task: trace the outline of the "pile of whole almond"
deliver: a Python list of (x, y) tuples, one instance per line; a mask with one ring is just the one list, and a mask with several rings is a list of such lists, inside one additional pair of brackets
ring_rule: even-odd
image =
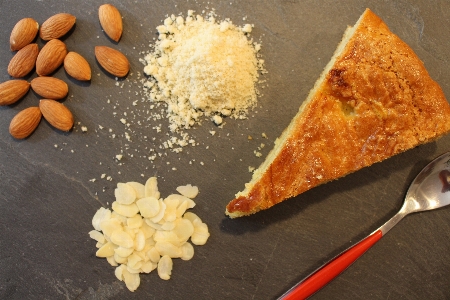
[[(42, 97), (38, 107), (30, 107), (19, 112), (11, 121), (9, 131), (14, 138), (21, 139), (28, 137), (38, 126), (42, 116), (54, 127), (63, 131), (70, 131), (74, 123), (73, 115), (67, 107), (58, 101), (65, 98), (68, 93), (68, 85), (62, 80), (51, 76), (62, 64), (67, 74), (77, 80), (88, 82), (91, 78), (91, 67), (84, 57), (73, 51), (69, 52), (64, 42), (59, 39), (66, 35), (73, 27), (76, 21), (76, 17), (67, 13), (59, 13), (47, 19), (41, 26), (32, 18), (21, 19), (13, 28), (10, 37), (10, 45), (11, 51), (17, 51), (8, 65), (8, 73), (13, 79), (0, 84), (0, 105), (11, 105), (25, 96), (31, 87), (35, 93)], [(120, 51), (104, 46), (95, 46), (95, 56), (100, 65), (109, 73), (117, 77), (125, 77), (129, 71), (129, 61)], [(113, 40), (118, 42), (122, 34), (122, 18), (117, 8), (109, 4), (105, 4), (99, 7), (99, 17), (100, 23), (106, 34)], [(35, 69), (38, 76), (29, 82), (22, 78), (30, 74)], [(39, 50), (38, 44), (34, 42), (38, 33), (40, 38), (47, 43)]]

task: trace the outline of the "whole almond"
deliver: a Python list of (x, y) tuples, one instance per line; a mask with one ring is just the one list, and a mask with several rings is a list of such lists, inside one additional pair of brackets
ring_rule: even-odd
[(35, 66), (36, 60), (39, 53), (39, 49), (38, 44), (34, 43), (26, 46), (19, 50), (13, 57), (10, 62), (8, 66), (8, 72), (10, 76), (18, 78), (25, 76), (31, 72)]
[(74, 25), (76, 21), (76, 17), (70, 14), (66, 13), (60, 13), (55, 15), (54, 15), (47, 19), (41, 26), (40, 31), (40, 35), (41, 39), (46, 40), (57, 39), (63, 36), (70, 31), (70, 30)]
[(74, 121), (73, 116), (69, 109), (61, 103), (54, 100), (42, 99), (40, 102), (39, 107), (45, 119), (54, 127), (60, 130), (65, 131), (69, 131), (73, 126)]
[(91, 79), (91, 69), (89, 64), (84, 57), (83, 57), (79, 54), (75, 52), (69, 52), (66, 56), (64, 60), (64, 67), (67, 73), (74, 78), (81, 81), (86, 81)]
[(44, 46), (39, 53), (36, 63), (36, 71), (39, 76), (45, 76), (50, 74), (53, 72), (62, 64), (67, 53), (67, 49), (65, 44), (61, 41), (57, 39), (53, 39), (48, 42)]
[(14, 103), (23, 97), (28, 91), (30, 87), (30, 83), (25, 80), (10, 80), (0, 84), (0, 105), (9, 105)]
[(108, 72), (113, 75), (117, 77), (123, 77), (127, 75), (129, 71), (130, 67), (128, 59), (120, 51), (104, 46), (95, 46), (95, 55), (97, 60), (102, 67)]
[(17, 22), (13, 28), (10, 37), (10, 47), (11, 51), (16, 51), (21, 49), (25, 46), (31, 43), (35, 38), (39, 29), (39, 25), (34, 19), (30, 18), (24, 18)]
[(47, 77), (43, 76), (34, 78), (31, 82), (31, 87), (36, 93), (44, 98), (49, 99), (57, 100), (62, 99), (67, 96), (68, 92), (68, 85), (63, 80), (53, 77)]
[(110, 4), (104, 4), (99, 7), (99, 20), (102, 27), (106, 34), (113, 40), (117, 42), (119, 41), (123, 31), (123, 27), (122, 18), (120, 13), (116, 7)]
[(21, 111), (12, 119), (9, 127), (9, 131), (12, 136), (17, 139), (23, 139), (27, 137), (36, 129), (39, 124), (42, 115), (39, 107), (30, 107)]

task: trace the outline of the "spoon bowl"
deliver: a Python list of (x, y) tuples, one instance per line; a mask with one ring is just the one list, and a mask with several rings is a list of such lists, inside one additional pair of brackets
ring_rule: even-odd
[(366, 238), (347, 249), (297, 284), (279, 298), (284, 300), (299, 299), (305, 299), (313, 294), (324, 286), (336, 277), (349, 266), (379, 240), (402, 219), (410, 213), (435, 209), (445, 206), (450, 204), (450, 152), (446, 152), (435, 159), (422, 169), (412, 182), (407, 191), (404, 202), (400, 210), (390, 219)]

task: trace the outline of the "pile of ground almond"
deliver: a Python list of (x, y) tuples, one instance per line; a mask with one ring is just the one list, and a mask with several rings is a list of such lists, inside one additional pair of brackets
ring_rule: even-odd
[(165, 112), (170, 123), (169, 127), (171, 132), (179, 132), (200, 123), (203, 116), (210, 119), (217, 125), (222, 124), (224, 117), (241, 118), (246, 118), (249, 110), (256, 105), (258, 92), (255, 86), (258, 80), (259, 73), (264, 72), (263, 65), (264, 61), (259, 58), (258, 52), (262, 46), (252, 40), (249, 36), (253, 26), (249, 24), (239, 27), (235, 25), (228, 19), (217, 21), (216, 16), (213, 12), (204, 17), (200, 15), (196, 15), (190, 9), (186, 17), (171, 15), (164, 20), (164, 24), (157, 27), (159, 35), (151, 50), (142, 61), (145, 65), (144, 72), (149, 76), (144, 84), (144, 88), (149, 99), (153, 102), (162, 102), (167, 104)]

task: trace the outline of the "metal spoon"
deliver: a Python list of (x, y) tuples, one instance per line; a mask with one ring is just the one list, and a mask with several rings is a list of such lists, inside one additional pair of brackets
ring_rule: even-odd
[(447, 152), (434, 159), (418, 174), (411, 184), (406, 194), (404, 203), (399, 212), (384, 224), (364, 239), (343, 252), (321, 267), (306, 278), (294, 286), (279, 298), (284, 300), (299, 299), (305, 299), (313, 294), (335, 278), (361, 256), (405, 216), (414, 212), (430, 210), (442, 207), (450, 204), (450, 185), (450, 152)]

